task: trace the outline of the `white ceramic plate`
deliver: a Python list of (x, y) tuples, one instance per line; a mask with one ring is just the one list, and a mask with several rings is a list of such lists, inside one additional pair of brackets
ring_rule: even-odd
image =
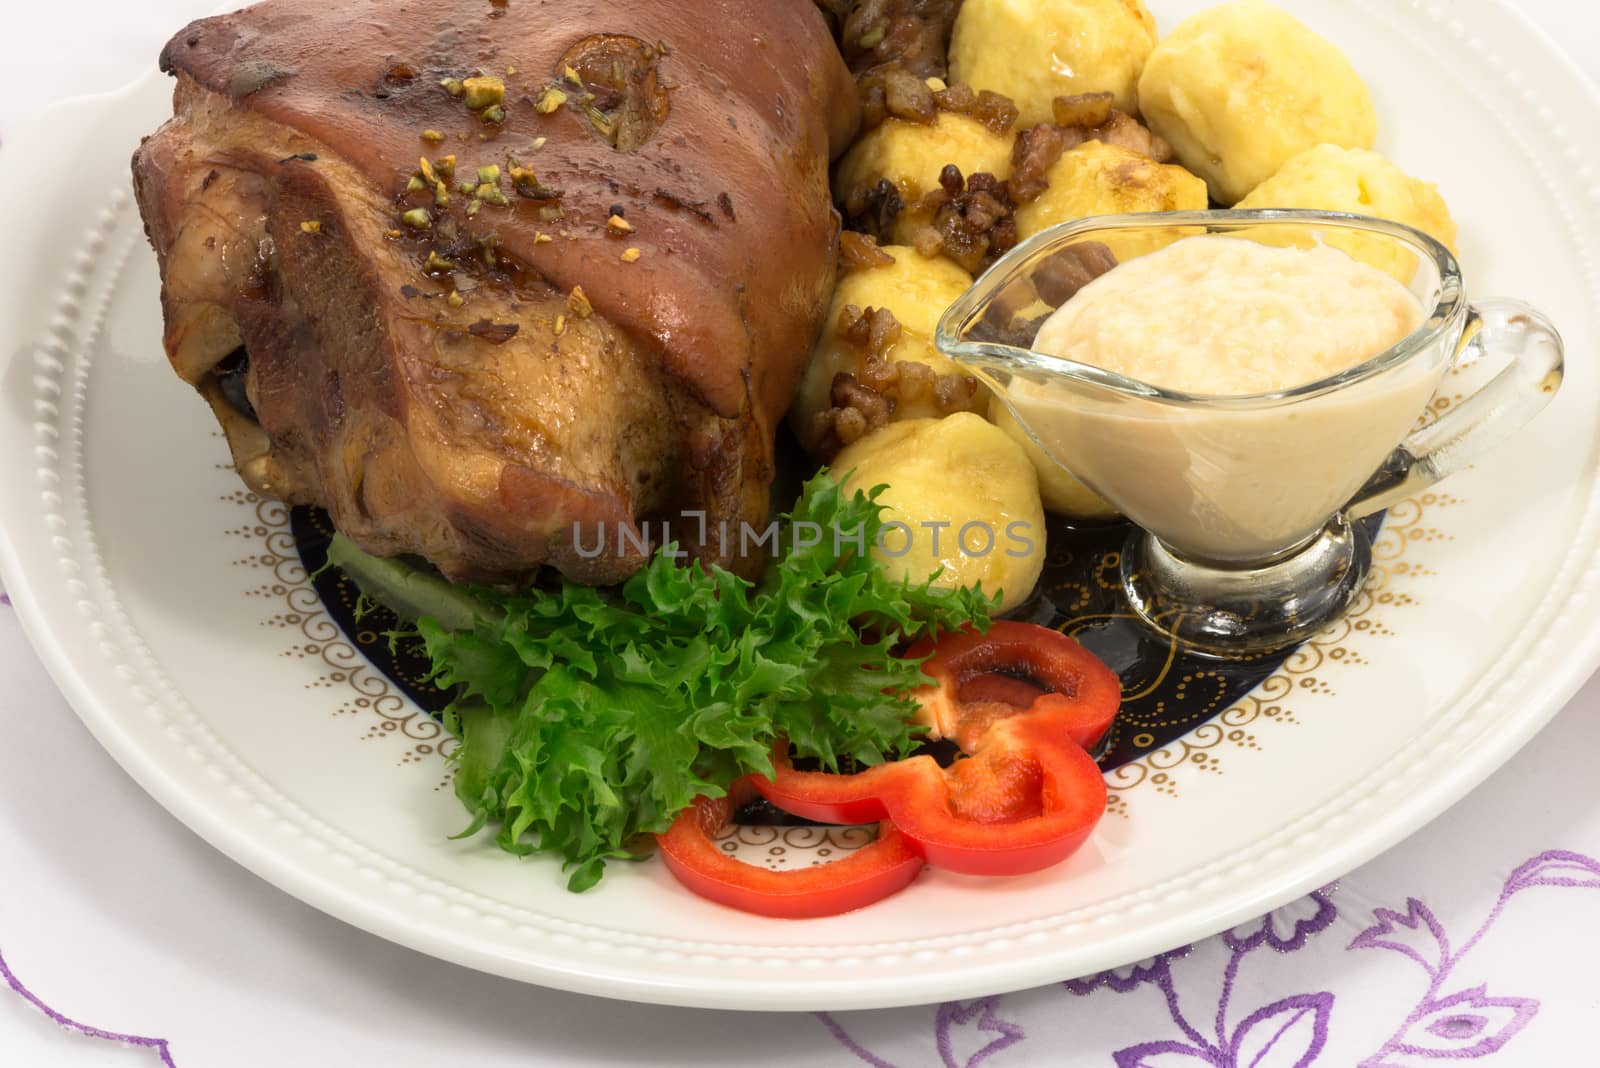
[[(1343, 873), (1424, 824), (1500, 765), (1553, 715), (1600, 660), (1596, 568), (1598, 280), (1590, 235), (1600, 234), (1600, 99), (1555, 48), (1500, 3), (1295, 0), (1284, 4), (1345, 48), (1372, 84), (1382, 119), (1381, 151), (1440, 183), (1462, 226), (1462, 256), (1473, 293), (1526, 296), (1552, 315), (1569, 340), (1571, 375), (1561, 396), (1535, 425), (1476, 469), (1394, 512), (1379, 547), (1380, 574), (1355, 616), (1205, 727), (1113, 775), (1114, 808), (1089, 846), (1061, 869), (1003, 884), (928, 872), (908, 893), (854, 915), (815, 922), (768, 922), (723, 910), (682, 891), (657, 862), (618, 868), (590, 895), (567, 894), (552, 862), (520, 862), (481, 842), (449, 842), (463, 815), (445, 783), (438, 727), (399, 697), (342, 638), (306, 585), (280, 510), (244, 495), (204, 405), (170, 373), (161, 354), (157, 271), (126, 190), (129, 153), (168, 113), (168, 83), (157, 76), (118, 94), (66, 104), (0, 156), (9, 234), (0, 279), (10, 307), (0, 327), (0, 569), (42, 657), (92, 732), (150, 793), (215, 846), (288, 892), (376, 934), (476, 968), (547, 985), (644, 1001), (748, 1009), (842, 1009), (917, 1003), (1014, 989), (1125, 964), (1249, 919)], [(1198, 4), (1151, 3), (1166, 29)]]

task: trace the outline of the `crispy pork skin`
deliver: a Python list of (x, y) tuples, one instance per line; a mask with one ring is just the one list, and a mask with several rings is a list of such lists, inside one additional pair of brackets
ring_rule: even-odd
[(789, 0), (569, 0), (426, 4), (371, 0), (269, 0), (250, 9), (193, 23), (166, 46), (161, 65), (177, 78), (173, 116), (133, 158), (135, 192), (162, 271), (166, 349), (176, 372), (204, 395), (225, 429), (241, 477), (264, 496), (327, 507), (337, 527), (370, 552), (421, 554), (453, 579), (519, 583), (547, 564), (584, 583), (617, 582), (644, 563), (639, 527), (665, 520), (700, 558), (738, 566), (739, 538), (717, 538), (720, 525), (766, 518), (776, 425), (794, 393), (831, 292), (839, 226), (828, 192), (828, 162), (852, 136), (859, 114), (851, 79), (816, 8)]

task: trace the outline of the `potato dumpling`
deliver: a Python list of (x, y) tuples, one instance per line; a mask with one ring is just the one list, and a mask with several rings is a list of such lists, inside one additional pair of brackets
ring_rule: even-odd
[(1047, 511), (1077, 519), (1098, 520), (1115, 518), (1119, 514), (1116, 509), (1075, 478), (1047, 455), (1041, 447), (1020, 425), (1011, 411), (999, 397), (991, 397), (988, 415), (994, 423), (1022, 447), (1036, 471), (1043, 506)]
[[(964, 174), (989, 173), (1003, 179), (1010, 175), (1013, 137), (997, 134), (971, 117), (941, 110), (931, 125), (890, 118), (858, 140), (840, 163), (835, 187), (841, 197), (862, 186), (887, 179), (896, 186), (908, 206), (940, 188), (939, 176), (944, 167), (954, 163)], [(928, 219), (909, 209), (897, 220), (893, 237), (897, 243), (909, 243), (916, 227)]]
[(1041, 574), (1045, 556), (1044, 514), (1034, 467), (1020, 446), (998, 428), (974, 413), (961, 413), (942, 419), (911, 420), (883, 427), (840, 452), (831, 469), (847, 477), (846, 489), (867, 491), (879, 485), (887, 486), (879, 500), (885, 507), (886, 528), (872, 552), (894, 576), (920, 583), (939, 570), (936, 585), (949, 588), (979, 585), (988, 595), (1003, 593), (1002, 611), (1009, 611), (1031, 596)]
[[(1454, 251), (1458, 229), (1442, 196), (1433, 184), (1416, 179), (1376, 152), (1324, 144), (1291, 159), (1283, 168), (1240, 201), (1237, 208), (1302, 208), (1347, 212), (1399, 222), (1423, 231)], [(1382, 238), (1328, 231), (1324, 236), (1325, 242), (1408, 283), (1416, 267), (1414, 255)]]
[[(934, 331), (942, 315), (973, 283), (965, 271), (945, 257), (926, 258), (906, 246), (887, 246), (882, 250), (894, 258), (894, 264), (844, 273), (837, 284), (822, 333), (791, 411), (792, 424), (808, 449), (816, 444), (806, 438), (815, 415), (831, 407), (831, 386), (837, 373), (861, 373), (864, 351), (838, 336), (838, 323), (846, 305), (888, 309), (901, 325), (901, 338), (886, 355), (891, 363), (913, 361), (925, 364), (939, 375), (962, 374), (960, 366), (938, 353), (933, 342)], [(939, 414), (930, 396), (924, 404), (906, 404), (895, 410), (895, 419), (931, 417)]]
[(1191, 17), (1158, 45), (1150, 57), (1139, 83), (1139, 102), (1145, 122), (1172, 145), (1180, 161), (1207, 181), (1213, 198), (1231, 206), (1298, 154), (1323, 143), (1356, 148), (1372, 148), (1378, 124), (1369, 90), (1341, 50), (1290, 15), (1261, 0), (1236, 0)]
[[(1091, 140), (1065, 153), (1047, 174), (1049, 186), (1038, 199), (1020, 206), (1015, 213), (1019, 235), (1025, 239), (1053, 225), (1097, 215), (1205, 209), (1208, 205), (1206, 183), (1180, 166), (1160, 163), (1122, 147)], [(1153, 250), (1149, 238), (1113, 244), (1112, 251), (1121, 260)]]
[(1118, 109), (1131, 113), (1137, 110), (1136, 86), (1157, 39), (1156, 22), (1141, 0), (965, 0), (955, 23), (949, 55), (952, 79), (1009, 96), (1019, 109), (1019, 128), (1051, 121), (1054, 97), (1101, 92), (1114, 93)]

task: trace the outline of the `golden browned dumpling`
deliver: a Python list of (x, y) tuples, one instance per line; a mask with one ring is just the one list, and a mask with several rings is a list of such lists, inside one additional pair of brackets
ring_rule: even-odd
[[(839, 335), (840, 318), (848, 306), (889, 310), (901, 326), (900, 338), (885, 355), (890, 363), (915, 362), (926, 365), (937, 375), (961, 374), (961, 368), (938, 352), (933, 343), (934, 330), (943, 314), (971, 285), (971, 277), (946, 257), (927, 258), (906, 246), (887, 246), (882, 250), (894, 258), (894, 264), (844, 273), (839, 279), (824, 328), (791, 411), (791, 424), (807, 448), (815, 447), (812, 432), (816, 415), (830, 408), (832, 383), (838, 373), (862, 374), (866, 351)], [(891, 419), (913, 419), (940, 415), (931, 392), (921, 400), (902, 401), (891, 415)]]
[[(1208, 203), (1206, 183), (1180, 166), (1160, 163), (1122, 147), (1091, 140), (1063, 154), (1048, 173), (1049, 187), (1037, 199), (1019, 206), (1015, 214), (1019, 235), (1024, 239), (1054, 225), (1096, 215), (1206, 209)], [(1121, 259), (1152, 250), (1148, 247), (1125, 245), (1111, 249)]]
[(1137, 107), (1136, 88), (1145, 63), (1157, 40), (1156, 22), (1141, 0), (965, 0), (955, 24), (950, 52), (951, 77), (1010, 97), (1020, 110), (1020, 127), (1051, 121), (1054, 97), (1100, 92), (1114, 92), (1118, 109), (1132, 113)]
[[(1395, 221), (1417, 228), (1454, 250), (1458, 231), (1448, 207), (1435, 185), (1412, 177), (1377, 152), (1323, 145), (1295, 157), (1238, 203), (1237, 208), (1303, 208), (1347, 212)], [(1384, 240), (1354, 234), (1346, 236), (1333, 231), (1325, 235), (1326, 242), (1407, 282), (1415, 267), (1414, 256)]]
[(1114, 508), (1050, 458), (1039, 444), (1024, 430), (1010, 410), (999, 397), (992, 397), (988, 413), (991, 420), (1022, 447), (1035, 468), (1043, 505), (1047, 511), (1077, 519), (1094, 520), (1112, 519), (1119, 514)]
[(1236, 0), (1191, 17), (1154, 49), (1139, 82), (1139, 102), (1146, 123), (1171, 144), (1182, 163), (1207, 181), (1213, 198), (1232, 206), (1294, 156), (1323, 143), (1370, 149), (1376, 136), (1376, 113), (1366, 85), (1340, 50), (1292, 16), (1262, 0)]
[(890, 118), (860, 138), (841, 162), (835, 184), (836, 195), (843, 198), (859, 187), (887, 179), (895, 185), (909, 208), (895, 221), (894, 241), (909, 244), (916, 227), (929, 221), (927, 215), (916, 212), (913, 207), (920, 198), (939, 189), (939, 176), (945, 165), (954, 164), (966, 175), (982, 172), (1004, 179), (1011, 173), (1012, 136), (997, 134), (976, 120), (961, 114), (940, 111), (931, 125)]
[(878, 430), (841, 451), (831, 469), (849, 476), (845, 488), (868, 490), (881, 484), (887, 487), (879, 500), (888, 507), (884, 519), (904, 526), (887, 530), (873, 553), (893, 576), (920, 582), (939, 570), (938, 586), (981, 586), (987, 594), (1003, 593), (1002, 611), (1016, 607), (1030, 596), (1042, 571), (1045, 555), (1044, 514), (1034, 467), (1020, 446), (997, 427), (972, 412), (943, 418), (899, 422)]

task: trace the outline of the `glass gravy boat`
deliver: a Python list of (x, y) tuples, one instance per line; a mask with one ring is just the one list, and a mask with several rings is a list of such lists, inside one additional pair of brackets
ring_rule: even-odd
[[(1253, 656), (1300, 642), (1345, 612), (1371, 567), (1370, 542), (1358, 521), (1459, 470), (1538, 413), (1557, 392), (1564, 374), (1562, 341), (1548, 319), (1524, 304), (1499, 298), (1467, 304), (1459, 265), (1447, 249), (1423, 233), (1395, 223), (1331, 212), (1265, 210), (1164, 213), (1091, 218), (1057, 227), (1033, 237), (999, 261), (942, 319), (935, 339), (940, 350), (984, 379), (1047, 456), (1138, 525), (1121, 559), (1121, 580), (1133, 610), (1149, 625), (1198, 651), (1226, 657)], [(1325, 242), (1389, 272), (1408, 286), (1427, 316), (1419, 328), (1396, 345), (1341, 373), (1279, 393), (1208, 395), (1177, 392), (1030, 348), (1042, 323), (1088, 282), (1115, 264), (1207, 232), (1302, 248)], [(1479, 360), (1505, 365), (1482, 389), (1431, 422), (1418, 423), (1448, 368)]]

